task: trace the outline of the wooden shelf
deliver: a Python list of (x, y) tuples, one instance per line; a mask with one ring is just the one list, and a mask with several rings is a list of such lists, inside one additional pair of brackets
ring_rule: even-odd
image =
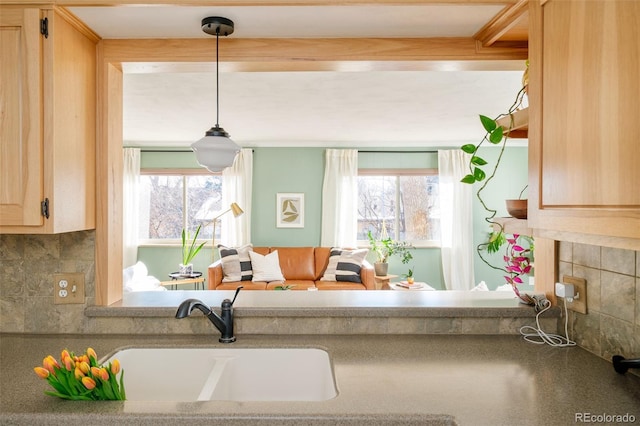
[(513, 113), (513, 126), (510, 132), (508, 132), (511, 123), (511, 119), (508, 115), (497, 120), (497, 124), (500, 125), (511, 138), (528, 138), (528, 123), (529, 121), (528, 108), (524, 108), (526, 109), (518, 110)]
[[(504, 217), (500, 218), (494, 218), (494, 221), (500, 224), (503, 228), (505, 233), (510, 234), (515, 234), (531, 236), (533, 235), (532, 229), (528, 227), (528, 223), (526, 219), (519, 219), (511, 217)], [(494, 230), (498, 230), (500, 228), (494, 224)]]

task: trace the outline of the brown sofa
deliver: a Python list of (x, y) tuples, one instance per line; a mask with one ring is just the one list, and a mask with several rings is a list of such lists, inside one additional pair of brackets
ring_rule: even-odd
[(234, 290), (241, 285), (247, 290), (271, 290), (280, 285), (293, 285), (292, 290), (306, 290), (314, 286), (319, 290), (375, 290), (374, 270), (371, 264), (365, 260), (362, 265), (360, 276), (362, 283), (320, 281), (328, 264), (330, 255), (330, 248), (326, 247), (254, 247), (252, 251), (264, 255), (277, 250), (281, 269), (286, 282), (256, 282), (250, 281), (222, 282), (223, 274), (221, 259), (214, 262), (208, 269), (208, 289), (213, 290)]

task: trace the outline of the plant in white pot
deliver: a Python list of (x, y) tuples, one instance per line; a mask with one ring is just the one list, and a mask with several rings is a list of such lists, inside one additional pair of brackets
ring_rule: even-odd
[(413, 246), (406, 242), (396, 241), (390, 238), (383, 229), (383, 233), (380, 238), (375, 238), (369, 230), (368, 235), (371, 250), (376, 256), (376, 262), (374, 262), (374, 268), (376, 276), (386, 276), (388, 273), (388, 258), (394, 255), (399, 256), (403, 264), (407, 264), (413, 257), (410, 250), (414, 248)]
[(183, 275), (191, 275), (193, 272), (193, 267), (192, 260), (198, 253), (206, 243), (204, 242), (197, 246), (197, 238), (201, 229), (201, 225), (199, 225), (196, 230), (195, 234), (191, 240), (188, 232), (183, 228), (181, 236), (182, 244), (182, 262), (179, 266), (179, 273)]

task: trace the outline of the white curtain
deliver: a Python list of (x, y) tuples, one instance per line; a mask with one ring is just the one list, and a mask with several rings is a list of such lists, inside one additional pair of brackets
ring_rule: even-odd
[(137, 261), (139, 226), (139, 187), (140, 165), (140, 148), (123, 148), (124, 159), (123, 172), (123, 267), (128, 267), (134, 265)]
[(474, 285), (473, 260), (474, 256), (473, 233), (472, 201), (473, 185), (459, 182), (468, 172), (469, 155), (458, 149), (438, 151), (438, 160), (441, 212), (441, 235), (442, 243), (441, 252), (443, 273), (445, 286), (449, 290), (470, 290)]
[(328, 247), (355, 247), (357, 239), (357, 203), (358, 199), (357, 188), (358, 166), (358, 151), (350, 149), (346, 150), (326, 149), (325, 171), (323, 184), (322, 205), (321, 246)]
[(253, 149), (241, 149), (231, 166), (224, 169), (222, 173), (223, 179), (223, 210), (228, 209), (231, 203), (236, 202), (245, 213), (236, 218), (231, 212), (220, 217), (221, 224), (221, 240), (225, 245), (232, 246), (240, 246), (251, 242), (251, 236), (250, 231), (251, 219), (252, 182), (253, 160)]

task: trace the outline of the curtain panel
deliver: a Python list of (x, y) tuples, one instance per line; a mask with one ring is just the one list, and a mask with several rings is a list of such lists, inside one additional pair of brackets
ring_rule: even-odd
[(357, 184), (358, 174), (358, 150), (348, 149), (343, 150), (333, 149), (327, 149), (325, 153), (325, 170), (323, 183), (322, 200), (321, 246), (330, 247), (355, 247), (357, 240), (357, 216), (358, 188)]

